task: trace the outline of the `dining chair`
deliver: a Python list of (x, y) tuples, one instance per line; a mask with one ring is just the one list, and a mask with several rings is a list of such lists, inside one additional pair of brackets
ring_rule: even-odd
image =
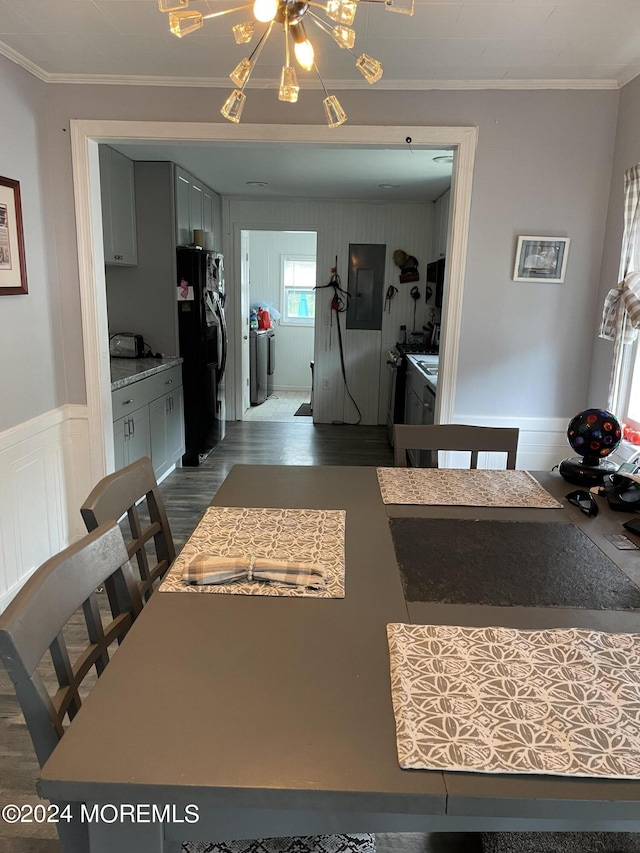
[(166, 512), (150, 459), (144, 457), (103, 478), (93, 489), (81, 507), (81, 514), (88, 532), (107, 521), (118, 521), (127, 515), (129, 531), (125, 536), (127, 550), (131, 561), (135, 556), (139, 578), (138, 585), (143, 603), (147, 601), (175, 558), (175, 548)]
[(477, 469), (478, 453), (481, 451), (506, 453), (506, 469), (515, 469), (519, 432), (518, 428), (491, 427), (457, 424), (435, 425), (411, 425), (395, 424), (394, 429), (394, 463), (396, 467), (407, 467), (408, 462), (407, 451), (412, 450), (432, 451), (433, 467), (437, 467), (437, 451), (466, 451), (471, 452), (470, 469)]
[[(141, 611), (142, 605), (120, 528), (113, 522), (102, 526), (39, 566), (0, 616), (0, 657), (14, 686), (40, 767), (44, 765), (80, 708), (83, 696), (89, 691), (94, 674), (99, 678), (109, 661), (112, 644), (120, 643)], [(82, 822), (78, 819), (71, 822), (60, 820), (56, 825), (65, 850), (86, 850), (86, 837)], [(111, 620), (101, 611), (95, 590), (103, 585), (109, 597)], [(60, 809), (69, 808), (73, 814), (73, 807), (65, 803), (55, 803)]]

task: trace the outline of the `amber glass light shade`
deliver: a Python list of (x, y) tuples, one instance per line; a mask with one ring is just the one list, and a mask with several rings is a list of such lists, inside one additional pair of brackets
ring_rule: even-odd
[(356, 66), (368, 82), (372, 84), (380, 80), (383, 74), (383, 67), (381, 63), (366, 54), (362, 54), (356, 61)]
[(323, 100), (323, 104), (328, 126), (331, 128), (337, 127), (343, 124), (347, 120), (347, 116), (335, 95), (331, 95)]
[(290, 103), (294, 103), (298, 101), (299, 87), (295, 68), (291, 66), (283, 66), (282, 68), (279, 92), (279, 100)]
[(331, 33), (333, 38), (341, 48), (353, 48), (356, 34), (354, 30), (346, 26), (338, 25), (332, 29)]
[(203, 25), (203, 17), (202, 13), (195, 11), (182, 11), (169, 14), (169, 21), (170, 31), (180, 38), (196, 30), (200, 29)]
[(245, 84), (253, 68), (253, 64), (250, 59), (244, 57), (230, 74), (230, 78), (238, 87), (242, 88)]
[(249, 21), (234, 26), (232, 29), (236, 43), (239, 44), (248, 43), (252, 40), (254, 33), (254, 21)]
[(158, 5), (161, 12), (170, 12), (179, 10), (187, 8), (189, 0), (158, 0)]
[(356, 0), (328, 0), (325, 11), (327, 16), (331, 19), (342, 24), (349, 25), (353, 23), (357, 8), (357, 4)]
[(235, 123), (239, 123), (244, 105), (246, 100), (246, 96), (241, 90), (234, 90), (226, 101), (221, 110), (221, 114), (227, 119)]

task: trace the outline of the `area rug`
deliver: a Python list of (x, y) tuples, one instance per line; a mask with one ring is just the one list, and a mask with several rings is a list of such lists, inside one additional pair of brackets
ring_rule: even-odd
[(294, 414), (294, 416), (312, 417), (311, 403), (303, 403)]
[(583, 608), (598, 610), (623, 610), (640, 608), (640, 589), (578, 528), (570, 522), (528, 522), (446, 519), (398, 518), (390, 520), (391, 533), (407, 601), (510, 606)]

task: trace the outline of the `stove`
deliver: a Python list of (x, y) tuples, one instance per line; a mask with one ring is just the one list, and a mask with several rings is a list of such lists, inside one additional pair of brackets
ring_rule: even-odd
[(401, 424), (405, 422), (406, 359), (406, 355), (425, 354), (436, 355), (440, 352), (438, 346), (427, 344), (423, 341), (419, 342), (397, 342), (394, 348), (387, 353), (387, 362), (390, 372), (389, 395), (387, 411), (387, 425), (389, 442), (393, 447), (393, 428), (396, 423)]

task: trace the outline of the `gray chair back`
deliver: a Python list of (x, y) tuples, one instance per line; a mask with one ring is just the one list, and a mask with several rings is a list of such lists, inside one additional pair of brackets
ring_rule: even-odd
[(135, 559), (139, 576), (138, 584), (142, 601), (147, 601), (175, 558), (175, 548), (166, 512), (150, 459), (145, 457), (103, 478), (94, 488), (81, 507), (81, 513), (88, 531), (94, 530), (98, 525), (108, 521), (118, 521), (127, 515), (129, 533), (124, 532), (129, 559)]
[[(142, 609), (138, 588), (130, 568), (123, 538), (118, 526), (113, 523), (104, 525), (41, 565), (32, 575), (0, 616), (0, 657), (14, 686), (40, 766), (46, 762), (81, 706), (81, 688), (89, 689), (85, 680), (94, 670), (97, 676), (101, 675), (110, 659), (109, 647), (115, 642), (121, 642)], [(78, 819), (70, 823), (59, 821), (57, 828), (65, 850), (86, 850), (86, 829)], [(64, 631), (81, 607), (88, 643), (71, 655)], [(104, 624), (95, 590), (101, 586), (107, 589), (111, 610), (111, 620)], [(37, 666), (47, 663), (47, 652), (53, 665), (55, 687), (50, 688), (48, 677), (43, 677)], [(63, 809), (67, 804), (57, 803)]]
[(407, 450), (432, 451), (433, 467), (437, 467), (437, 451), (467, 451), (471, 453), (470, 468), (477, 469), (478, 452), (506, 452), (506, 469), (515, 469), (519, 434), (519, 428), (497, 428), (481, 426), (456, 424), (438, 425), (399, 425), (394, 425), (394, 463), (396, 467), (404, 467), (408, 465)]

